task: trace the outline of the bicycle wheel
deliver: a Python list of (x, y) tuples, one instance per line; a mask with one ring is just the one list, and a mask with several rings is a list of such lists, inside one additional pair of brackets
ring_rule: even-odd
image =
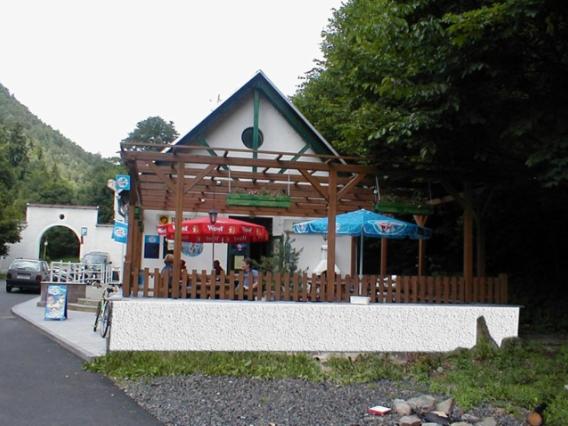
[(111, 303), (107, 302), (102, 316), (102, 320), (100, 326), (100, 331), (99, 329), (100, 334), (103, 338), (106, 337), (110, 328), (111, 322), (111, 307), (112, 307)]
[(96, 315), (94, 324), (93, 328), (93, 332), (96, 332), (98, 328), (98, 324), (100, 319), (101, 319), (102, 309), (103, 301), (99, 301), (99, 302), (97, 305)]

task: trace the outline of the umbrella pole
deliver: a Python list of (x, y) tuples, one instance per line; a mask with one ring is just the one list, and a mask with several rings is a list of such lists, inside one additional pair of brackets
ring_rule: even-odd
[(360, 239), (359, 259), (359, 275), (362, 276), (363, 274), (363, 256), (364, 244), (363, 237), (364, 239), (363, 232), (361, 232)]

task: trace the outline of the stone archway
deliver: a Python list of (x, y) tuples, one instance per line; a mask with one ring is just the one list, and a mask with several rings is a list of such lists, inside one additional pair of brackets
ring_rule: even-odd
[(40, 235), (37, 247), (37, 258), (49, 261), (65, 261), (78, 262), (80, 258), (80, 254), (81, 244), (80, 237), (73, 228), (64, 224), (58, 224), (46, 227)]

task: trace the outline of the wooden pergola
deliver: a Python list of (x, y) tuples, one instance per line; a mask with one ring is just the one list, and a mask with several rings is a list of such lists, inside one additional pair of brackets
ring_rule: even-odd
[[(181, 223), (184, 212), (208, 212), (213, 209), (221, 213), (255, 216), (328, 217), (330, 231), (327, 238), (328, 249), (327, 270), (334, 270), (336, 237), (335, 226), (337, 214), (362, 208), (372, 210), (374, 202), (373, 188), (376, 169), (365, 165), (363, 158), (301, 153), (295, 153), (179, 145), (166, 146), (162, 152), (150, 151), (156, 145), (123, 143), (121, 147), (121, 157), (131, 178), (128, 220), (129, 230), (123, 281), (125, 296), (129, 295), (130, 285), (137, 275), (141, 262), (142, 213), (144, 209), (174, 211), (176, 230), (174, 246), (174, 283), (179, 279), (181, 244)], [(227, 205), (226, 198), (229, 193), (259, 193), (266, 192), (289, 195), (291, 203), (287, 208)], [(334, 274), (328, 274), (328, 291), (333, 292)]]

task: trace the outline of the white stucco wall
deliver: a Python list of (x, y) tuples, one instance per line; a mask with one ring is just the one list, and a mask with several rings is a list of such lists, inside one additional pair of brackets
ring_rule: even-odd
[(470, 348), (476, 344), (477, 319), (483, 315), (492, 338), (500, 345), (504, 338), (518, 336), (519, 307), (509, 306), (467, 305), (387, 304), (360, 305), (327, 303), (253, 302), (198, 300), (130, 299), (114, 301), (111, 334), (109, 341), (109, 351), (288, 351), (365, 352), (369, 351), (392, 352), (418, 351), (424, 352), (450, 351), (459, 347)]
[[(283, 116), (276, 110), (268, 100), (261, 95), (260, 99), (259, 120), (259, 127), (263, 134), (263, 143), (259, 149), (266, 151), (282, 151), (295, 153), (304, 147), (305, 143), (300, 136), (287, 122)], [(207, 133), (205, 137), (210, 147), (228, 147), (242, 149), (247, 149), (241, 139), (242, 131), (253, 126), (254, 112), (253, 99), (251, 95)], [(238, 156), (251, 157), (250, 153), (235, 153), (231, 156)]]

